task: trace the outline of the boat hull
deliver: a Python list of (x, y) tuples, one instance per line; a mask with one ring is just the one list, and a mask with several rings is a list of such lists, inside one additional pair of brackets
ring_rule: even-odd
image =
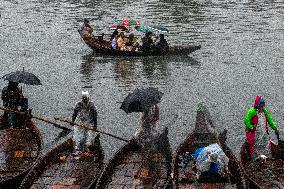
[(100, 39), (98, 39), (94, 37), (83, 37), (82, 35), (82, 38), (87, 45), (91, 48), (97, 53), (104, 54), (104, 55), (123, 56), (133, 56), (137, 57), (142, 56), (158, 56), (177, 55), (186, 55), (191, 53), (201, 48), (200, 44), (196, 46), (194, 45), (184, 47), (182, 46), (178, 46), (170, 47), (168, 51), (162, 52), (157, 50), (148, 52), (138, 51), (127, 51), (113, 50), (111, 47), (111, 42), (106, 40)]
[[(6, 129), (0, 129), (0, 151), (1, 166), (0, 181), (0, 189), (6, 189), (17, 188), (20, 184), (23, 179), (27, 174), (30, 170), (36, 161), (40, 158), (41, 154), (42, 146), (42, 136), (37, 128), (31, 120), (27, 120), (24, 124), (16, 128)], [(0, 128), (6, 128), (5, 123), (3, 116), (0, 116)]]

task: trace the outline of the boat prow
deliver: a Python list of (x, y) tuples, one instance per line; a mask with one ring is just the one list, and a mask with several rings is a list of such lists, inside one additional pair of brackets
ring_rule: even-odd
[(141, 188), (147, 187), (161, 189), (171, 185), (171, 151), (169, 143), (167, 136), (167, 130), (165, 130), (158, 139), (159, 147), (152, 153), (146, 153), (136, 139), (133, 139), (116, 152), (112, 159), (108, 163), (104, 169), (103, 173), (101, 175), (97, 185), (94, 184), (90, 185), (89, 189), (121, 188)]
[[(215, 130), (215, 127), (212, 120), (207, 108), (199, 104), (197, 111), (195, 127), (188, 135), (184, 141), (180, 145), (177, 149), (173, 157), (173, 181), (175, 189), (182, 188), (221, 188), (232, 187), (236, 188), (241, 189), (245, 188), (245, 181), (243, 175), (242, 168), (236, 158), (232, 152), (226, 144), (226, 131), (219, 135)], [(217, 143), (222, 149), (225, 154), (229, 159), (228, 168), (228, 172), (226, 172), (224, 176), (215, 178), (214, 177), (206, 178), (199, 178), (197, 175), (197, 171), (193, 155), (196, 149), (201, 147), (205, 147), (213, 143)]]

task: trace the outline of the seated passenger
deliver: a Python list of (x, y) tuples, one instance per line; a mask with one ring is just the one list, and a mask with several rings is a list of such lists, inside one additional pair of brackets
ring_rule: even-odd
[(114, 30), (113, 34), (111, 36), (110, 40), (112, 41), (115, 36), (117, 37), (118, 33), (118, 30)]
[(169, 50), (169, 47), (167, 42), (165, 38), (164, 39), (164, 34), (160, 34), (159, 36), (159, 40), (157, 44), (156, 43), (156, 48), (158, 52), (165, 53)]
[(118, 37), (117, 39), (117, 43), (118, 49), (124, 51), (122, 50), (126, 50), (126, 39), (123, 32), (121, 32)]
[(114, 33), (111, 40), (111, 45), (113, 50), (118, 50), (117, 37), (119, 36), (115, 33)]
[(154, 46), (154, 43), (152, 39), (152, 32), (147, 32), (143, 38), (142, 39), (142, 48), (141, 46), (142, 51), (147, 53), (148, 52), (152, 51)]
[(92, 35), (93, 30), (89, 23), (89, 20), (88, 19), (84, 19), (83, 23), (81, 23), (79, 29), (79, 33), (84, 37), (94, 37), (93, 33)]
[(127, 44), (125, 45), (129, 46), (129, 47), (131, 51), (135, 51), (138, 47), (139, 46), (138, 39), (132, 32), (129, 36), (129, 39)]

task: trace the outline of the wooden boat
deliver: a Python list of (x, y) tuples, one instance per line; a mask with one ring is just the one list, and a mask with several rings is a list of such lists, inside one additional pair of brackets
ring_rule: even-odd
[[(209, 113), (207, 109), (200, 104), (197, 113), (195, 127), (193, 131), (189, 133), (189, 134), (181, 145), (177, 149), (173, 157), (173, 182), (174, 188), (178, 189), (187, 188), (198, 188), (202, 189), (208, 188), (212, 189), (227, 188), (245, 188), (245, 181), (242, 173), (242, 169), (239, 164), (236, 158), (233, 154), (231, 150), (227, 146), (225, 140), (226, 136), (226, 132), (223, 132), (219, 137), (215, 129)], [(205, 147), (216, 142), (222, 149), (226, 155), (229, 159), (228, 167), (228, 171), (225, 176), (220, 176), (207, 178), (201, 177), (197, 178), (197, 171), (195, 165), (195, 161), (193, 157), (194, 152), (197, 148), (201, 147)]]
[(201, 45), (195, 46), (194, 45), (185, 47), (181, 46), (176, 46), (170, 47), (168, 51), (166, 52), (161, 52), (157, 50), (155, 51), (148, 52), (146, 53), (140, 50), (136, 51), (124, 51), (116, 50), (116, 51), (111, 48), (111, 41), (104, 40), (100, 38), (91, 37), (81, 36), (85, 43), (96, 52), (102, 54), (108, 55), (123, 56), (155, 56), (174, 55), (186, 55), (191, 53), (201, 48)]
[(267, 158), (265, 163), (264, 163), (259, 159), (252, 159), (248, 157), (248, 144), (245, 142), (242, 146), (241, 152), (240, 153), (241, 163), (244, 168), (244, 171), (245, 175), (249, 182), (248, 185), (249, 188), (255, 188), (259, 189), (276, 188), (283, 189), (284, 187), (284, 141), (279, 140), (278, 145), (272, 142), (271, 145), (271, 150), (272, 158)]
[(42, 138), (40, 132), (34, 124), (30, 119), (26, 119), (14, 128), (8, 129), (3, 116), (0, 116), (0, 189), (13, 189), (18, 187), (22, 180), (34, 164), (36, 160), (40, 157), (42, 146)]
[(153, 151), (145, 152), (142, 147), (135, 139), (132, 140), (115, 153), (114, 157), (109, 161), (102, 174), (97, 184), (93, 183), (88, 189), (98, 189), (111, 188), (115, 189), (130, 188), (152, 188), (159, 189), (166, 188), (171, 185), (171, 151), (167, 134), (168, 133), (167, 129), (159, 136), (156, 144), (161, 144)]
[(99, 135), (97, 135), (92, 144), (89, 148), (90, 148), (92, 152), (91, 155), (81, 155), (80, 158), (81, 159), (75, 158), (79, 156), (73, 156), (74, 144), (72, 137), (51, 151), (46, 155), (39, 159), (37, 163), (25, 178), (21, 184), (20, 189), (27, 189), (31, 188), (36, 189), (49, 188), (47, 189), (56, 188), (78, 188), (83, 189), (88, 187), (92, 182), (96, 182), (98, 178), (103, 167), (103, 163), (104, 155), (102, 148), (100, 144)]

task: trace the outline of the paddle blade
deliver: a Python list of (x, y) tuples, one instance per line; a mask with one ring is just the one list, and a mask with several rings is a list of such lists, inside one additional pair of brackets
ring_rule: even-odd
[(62, 138), (66, 137), (72, 130), (65, 130), (61, 131), (55, 139), (56, 143), (57, 142)]

